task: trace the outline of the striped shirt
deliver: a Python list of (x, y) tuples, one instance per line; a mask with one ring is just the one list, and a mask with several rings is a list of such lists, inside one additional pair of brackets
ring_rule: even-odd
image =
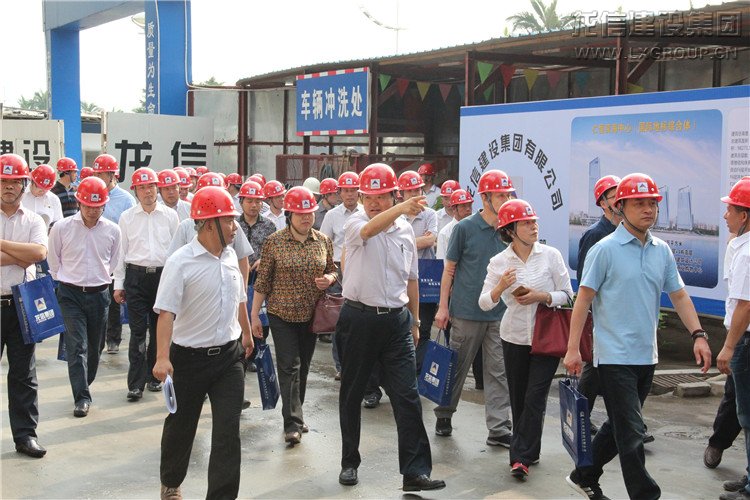
[(71, 186), (70, 190), (62, 184), (58, 180), (51, 190), (53, 194), (57, 195), (60, 201), (63, 217), (68, 217), (73, 215), (78, 212), (78, 203), (75, 197), (75, 189)]

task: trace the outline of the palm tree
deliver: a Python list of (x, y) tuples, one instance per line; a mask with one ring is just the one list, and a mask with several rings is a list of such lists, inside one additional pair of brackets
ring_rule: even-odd
[(19, 99), (18, 103), (20, 108), (29, 110), (48, 111), (49, 95), (49, 91), (36, 91), (33, 96), (29, 99), (22, 96)]
[(93, 103), (82, 101), (81, 102), (81, 112), (95, 114), (101, 112), (102, 110), (99, 106)]
[(547, 32), (572, 28), (578, 16), (578, 12), (574, 12), (566, 15), (561, 16), (556, 12), (557, 0), (552, 0), (548, 7), (542, 0), (530, 0), (534, 12), (524, 11), (507, 18), (513, 24), (513, 31), (524, 30), (529, 34)]

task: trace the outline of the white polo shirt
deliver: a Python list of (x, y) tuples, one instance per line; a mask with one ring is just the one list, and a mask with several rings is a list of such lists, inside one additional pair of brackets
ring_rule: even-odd
[(340, 263), (344, 239), (344, 223), (350, 216), (362, 209), (358, 203), (353, 210), (346, 209), (343, 203), (326, 212), (321, 226), (320, 231), (331, 239), (333, 246), (334, 253), (333, 260)]
[(283, 209), (278, 216), (274, 215), (270, 208), (266, 213), (260, 212), (264, 217), (273, 222), (277, 229), (278, 230), (283, 230), (286, 226), (286, 218)]
[(42, 196), (34, 196), (29, 189), (24, 194), (21, 200), (22, 205), (41, 216), (48, 227), (53, 224), (63, 219), (61, 204), (59, 197), (50, 191), (45, 192)]
[(728, 293), (725, 306), (726, 310), (724, 325), (729, 330), (732, 318), (738, 302), (740, 300), (750, 301), (750, 233), (745, 233), (729, 242), (725, 256), (724, 269), (724, 277), (727, 281)]
[(370, 220), (365, 211), (360, 210), (348, 218), (344, 225), (346, 256), (343, 280), (343, 295), (346, 299), (357, 301), (369, 306), (380, 307), (400, 307), (408, 304), (407, 286), (408, 280), (418, 280), (418, 261), (414, 231), (406, 219), (402, 217), (397, 218), (389, 228), (364, 241), (360, 235), (361, 228)]
[(173, 312), (175, 316), (172, 341), (180, 346), (196, 348), (220, 346), (240, 337), (241, 329), (238, 319), (239, 306), (244, 307), (247, 297), (236, 254), (232, 248), (226, 247), (219, 257), (211, 255), (195, 237), (190, 243), (182, 247), (168, 258), (161, 276), (153, 311), (159, 314), (163, 311)]
[(190, 202), (180, 199), (179, 199), (175, 207), (169, 207), (162, 201), (160, 202), (169, 208), (172, 208), (177, 214), (180, 222), (186, 219), (190, 218), (191, 204)]
[[(42, 218), (37, 214), (22, 205), (9, 217), (0, 209), (0, 238), (11, 241), (22, 243), (34, 243), (48, 246), (47, 228)], [(36, 275), (36, 267), (32, 265), (25, 269), (16, 265), (0, 266), (0, 287), (2, 296), (12, 294), (11, 286), (23, 282), (25, 277), (29, 280), (34, 279)]]

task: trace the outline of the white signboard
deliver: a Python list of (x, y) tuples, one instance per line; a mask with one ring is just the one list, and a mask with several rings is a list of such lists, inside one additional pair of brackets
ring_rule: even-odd
[[(728, 233), (722, 216), (726, 207), (720, 200), (737, 180), (750, 173), (750, 143), (748, 139), (748, 116), (750, 105), (750, 85), (711, 89), (548, 101), (462, 108), (460, 136), (460, 183), (474, 195), (479, 178), (487, 169), (502, 169), (510, 175), (519, 197), (530, 202), (540, 217), (540, 238), (561, 251), (571, 269), (571, 278), (576, 278), (578, 242), (584, 231), (603, 214), (593, 199), (593, 185), (601, 176), (640, 172), (650, 175), (658, 185), (663, 198), (654, 234), (668, 243), (674, 253), (680, 273), (699, 311), (720, 316), (724, 314), (725, 285), (721, 273)], [(476, 209), (481, 206), (480, 197), (475, 195)]]
[(15, 120), (5, 119), (0, 121), (0, 154), (14, 153), (24, 157), (31, 168), (41, 164), (48, 164), (55, 168), (56, 163), (64, 154), (64, 129), (63, 122), (58, 120)]
[(156, 171), (177, 166), (192, 167), (204, 166), (212, 167), (214, 137), (213, 132), (213, 119), (202, 117), (188, 117), (165, 115), (122, 113), (106, 113), (103, 137), (103, 150), (115, 157), (120, 165), (120, 180), (123, 188), (129, 187), (132, 174), (139, 167), (149, 167)]

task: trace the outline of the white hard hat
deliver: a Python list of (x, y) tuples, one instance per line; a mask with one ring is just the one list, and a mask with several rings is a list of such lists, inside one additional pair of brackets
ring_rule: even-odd
[(320, 187), (320, 182), (317, 178), (313, 177), (309, 177), (304, 181), (302, 186), (310, 190), (313, 194), (318, 195)]

